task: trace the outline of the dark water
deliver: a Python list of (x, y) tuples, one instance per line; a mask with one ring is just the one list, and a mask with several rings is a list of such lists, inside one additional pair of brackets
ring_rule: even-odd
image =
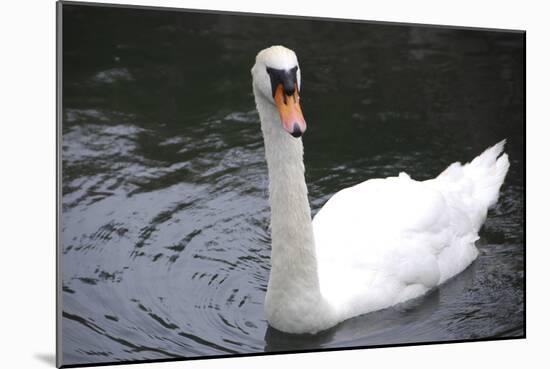
[[(523, 35), (512, 33), (278, 19), (64, 6), (62, 183), (63, 363), (68, 364), (388, 344), (524, 335), (524, 228)], [(352, 319), (316, 336), (290, 336), (267, 328), (262, 306), (270, 268), (268, 182), (261, 132), (251, 90), (250, 68), (259, 49), (281, 43), (297, 51), (302, 70), (302, 103), (309, 130), (304, 137), (306, 174), (314, 214), (335, 191), (374, 177), (390, 176), (405, 171), (418, 180), (434, 177), (453, 161), (468, 161), (504, 137), (512, 164), (497, 207), (491, 211), (478, 243), (480, 256), (465, 272), (423, 298), (392, 308)]]

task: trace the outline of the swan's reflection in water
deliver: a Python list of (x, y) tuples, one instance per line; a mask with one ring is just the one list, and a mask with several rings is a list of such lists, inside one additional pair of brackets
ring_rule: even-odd
[(332, 328), (314, 335), (305, 334), (299, 335), (286, 334), (269, 326), (266, 331), (265, 340), (265, 352), (288, 351), (290, 346), (297, 350), (315, 350), (321, 348), (341, 347), (352, 346), (387, 345), (411, 342), (422, 342), (431, 338), (422, 336), (422, 331), (425, 321), (440, 307), (439, 290), (436, 289), (424, 297), (407, 302), (398, 306), (349, 319)]
[[(82, 8), (65, 19), (62, 230), (63, 251), (62, 322), (64, 364), (73, 364), (274, 351), (289, 351), (519, 335), (523, 334), (523, 241), (523, 113), (521, 36), (490, 33), (350, 24), (244, 18), (237, 22), (224, 17), (123, 10)], [(268, 328), (262, 308), (270, 269), (269, 211), (267, 201), (267, 175), (259, 122), (253, 103), (249, 72), (255, 52), (276, 41), (297, 50), (304, 73), (303, 108), (310, 128), (304, 137), (306, 174), (313, 213), (337, 190), (374, 177), (382, 177), (406, 171), (418, 179), (431, 178), (452, 161), (467, 161), (500, 138), (508, 138), (507, 150), (512, 162), (498, 206), (490, 213), (479, 243), (480, 257), (463, 273), (426, 296), (396, 307), (354, 318), (318, 335), (291, 336)]]
[[(423, 342), (432, 342), (435, 334), (443, 340), (450, 341), (464, 338), (453, 335), (451, 331), (446, 331), (437, 325), (441, 323), (440, 316), (442, 307), (453, 309), (453, 300), (462, 293), (471, 289), (475, 282), (475, 274), (476, 264), (474, 263), (462, 273), (442, 286), (431, 291), (423, 297), (414, 299), (387, 309), (370, 313), (347, 320), (332, 328), (314, 335), (297, 335), (287, 334), (271, 327), (267, 328), (265, 336), (265, 352), (288, 351), (290, 346), (298, 350), (315, 350), (321, 348), (330, 348), (352, 346), (374, 346)], [(458, 319), (466, 319), (468, 312), (464, 311), (464, 317), (454, 317)]]

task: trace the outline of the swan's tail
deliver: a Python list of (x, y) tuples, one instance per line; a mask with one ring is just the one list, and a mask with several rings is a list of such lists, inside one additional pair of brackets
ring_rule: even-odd
[(438, 176), (437, 180), (452, 187), (462, 195), (470, 197), (475, 202), (486, 210), (497, 204), (500, 188), (502, 186), (510, 164), (506, 153), (502, 153), (506, 140), (503, 140), (487, 149), (469, 163), (462, 165), (459, 163), (454, 163)]
[(503, 151), (506, 140), (503, 140), (492, 147), (487, 149), (470, 163), (465, 166), (466, 175), (472, 179), (475, 184), (473, 197), (482, 202), (489, 208), (493, 207), (497, 203), (499, 196), (499, 191), (504, 181), (510, 165), (507, 153), (500, 155)]

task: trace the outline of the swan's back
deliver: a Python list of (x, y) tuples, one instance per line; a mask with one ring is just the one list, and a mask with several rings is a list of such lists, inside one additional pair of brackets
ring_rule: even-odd
[(397, 177), (369, 180), (339, 192), (332, 197), (317, 214), (313, 222), (318, 259), (321, 291), (342, 319), (390, 306), (422, 294), (465, 269), (476, 257), (478, 253), (474, 244), (478, 237), (477, 233), (486, 217), (487, 209), (496, 203), (499, 191), (509, 166), (506, 153), (496, 160), (502, 151), (504, 141), (487, 150), (467, 165), (453, 164), (434, 180), (416, 181), (403, 172)]

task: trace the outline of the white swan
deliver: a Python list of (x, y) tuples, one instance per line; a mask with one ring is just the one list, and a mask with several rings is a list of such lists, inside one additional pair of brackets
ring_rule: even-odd
[(488, 208), (495, 204), (509, 166), (508, 156), (502, 153), (504, 140), (488, 149), (468, 164), (454, 163), (436, 178), (425, 181), (415, 181), (404, 173), (384, 179), (372, 179), (340, 191), (328, 200), (312, 222), (304, 174), (302, 135), (306, 127), (299, 105), (300, 71), (295, 52), (281, 46), (273, 46), (258, 53), (252, 71), (254, 96), (261, 123), (269, 175), (269, 198), (271, 209), (272, 265), (265, 302), (265, 311), (269, 324), (276, 329), (290, 333), (314, 333), (328, 328), (348, 318), (388, 307), (423, 294), (465, 269), (479, 254), (474, 244), (478, 237), (478, 232), (486, 217)]

